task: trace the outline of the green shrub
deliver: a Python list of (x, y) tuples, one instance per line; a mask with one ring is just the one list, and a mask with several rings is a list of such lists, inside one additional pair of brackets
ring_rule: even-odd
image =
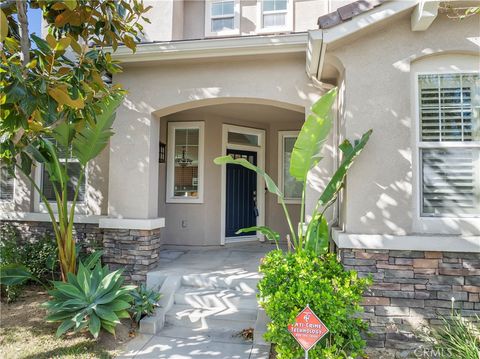
[(158, 301), (161, 297), (161, 294), (153, 290), (147, 289), (145, 285), (141, 284), (136, 290), (132, 291), (133, 303), (130, 309), (131, 314), (133, 319), (138, 323), (143, 316), (148, 316), (153, 314)]
[(460, 311), (452, 309), (451, 315), (447, 317), (439, 315), (443, 325), (432, 328), (426, 328), (420, 335), (425, 341), (433, 346), (435, 352), (440, 353), (442, 358), (480, 359), (480, 318), (478, 315), (471, 321), (463, 318)]
[(359, 304), (362, 299), (363, 292), (371, 282), (371, 278), (358, 278), (355, 271), (345, 271), (343, 267), (336, 259), (334, 254), (329, 254), (319, 257), (313, 252), (307, 251), (301, 251), (290, 253), (284, 253), (278, 249), (267, 254), (261, 264), (260, 269), (264, 276), (258, 285), (260, 303), (271, 320), (264, 338), (276, 344), (278, 359), (295, 359), (303, 357), (304, 353), (300, 346), (289, 332), (287, 328), (289, 324), (293, 324), (297, 315), (307, 304), (331, 331), (308, 352), (311, 359), (322, 358), (342, 358), (350, 356), (355, 358), (362, 355), (365, 342), (361, 337), (360, 332), (366, 329), (367, 325), (357, 314), (363, 310)]
[[(0, 267), (2, 270), (8, 268), (12, 265), (20, 265), (28, 270), (34, 278), (43, 281), (55, 279), (58, 275), (57, 245), (49, 236), (44, 236), (32, 242), (21, 240), (19, 235), (13, 226), (7, 225), (3, 225), (0, 229)], [(14, 302), (23, 291), (23, 284), (16, 284), (14, 285), (1, 285), (2, 298), (8, 302)]]
[(48, 312), (47, 321), (56, 322), (61, 322), (57, 332), (57, 337), (69, 331), (78, 332), (87, 328), (96, 339), (102, 328), (115, 335), (115, 328), (121, 318), (130, 318), (127, 309), (131, 308), (132, 297), (130, 293), (136, 286), (122, 286), (125, 279), (121, 276), (122, 270), (110, 272), (106, 266), (102, 268), (99, 260), (95, 260), (91, 265), (84, 266), (80, 261), (77, 274), (68, 273), (66, 282), (54, 282), (54, 289), (48, 293), (54, 298), (44, 304)]

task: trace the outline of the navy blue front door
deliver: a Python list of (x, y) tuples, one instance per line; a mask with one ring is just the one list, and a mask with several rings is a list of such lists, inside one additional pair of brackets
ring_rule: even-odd
[[(257, 210), (256, 205), (257, 176), (255, 172), (238, 165), (227, 164), (226, 169), (226, 237), (235, 237), (255, 235), (255, 232), (236, 234), (236, 231), (242, 228), (254, 226), (256, 225)], [(234, 159), (239, 158), (243, 158), (255, 165), (257, 164), (257, 152), (234, 150), (227, 150), (227, 155), (231, 155)]]

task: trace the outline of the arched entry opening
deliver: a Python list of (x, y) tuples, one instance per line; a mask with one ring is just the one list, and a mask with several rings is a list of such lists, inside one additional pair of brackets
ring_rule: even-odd
[(166, 149), (165, 163), (159, 164), (159, 217), (164, 217), (166, 224), (164, 242), (170, 244), (195, 245), (216, 245), (239, 241), (263, 239), (255, 232), (236, 234), (239, 228), (257, 225), (270, 225), (284, 235), (289, 231), (282, 215), (282, 209), (275, 196), (266, 192), (263, 180), (252, 172), (236, 166), (219, 167), (213, 163), (214, 158), (228, 154), (238, 158), (244, 158), (266, 170), (274, 180), (279, 181), (290, 197), (288, 206), (294, 214), (299, 210), (299, 203), (292, 180), (288, 176), (289, 157), (295, 137), (302, 125), (305, 117), (304, 109), (297, 105), (259, 99), (210, 99), (181, 105), (155, 112), (160, 118), (160, 142)]

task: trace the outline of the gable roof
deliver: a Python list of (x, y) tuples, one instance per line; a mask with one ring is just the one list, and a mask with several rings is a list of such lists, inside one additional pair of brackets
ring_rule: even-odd
[(338, 8), (334, 11), (318, 18), (318, 24), (320, 29), (325, 29), (333, 27), (343, 22), (350, 20), (354, 17), (366, 12), (380, 5), (387, 0), (359, 0)]

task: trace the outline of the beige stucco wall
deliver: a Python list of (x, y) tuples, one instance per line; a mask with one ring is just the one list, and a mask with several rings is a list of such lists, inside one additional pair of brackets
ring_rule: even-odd
[[(114, 126), (116, 134), (111, 140), (109, 194), (109, 214), (114, 217), (135, 218), (152, 218), (165, 215), (166, 219), (165, 235), (169, 242), (196, 244), (218, 244), (220, 239), (220, 190), (220, 175), (220, 169), (211, 162), (220, 153), (221, 139), (221, 124), (226, 118), (206, 121), (205, 173), (212, 174), (213, 178), (205, 181), (213, 190), (206, 189), (204, 208), (194, 204), (189, 205), (165, 204), (164, 179), (165, 165), (158, 163), (158, 142), (165, 139), (165, 122), (160, 119), (172, 114), (193, 108), (224, 103), (254, 103), (274, 106), (304, 112), (320, 97), (321, 91), (312, 85), (305, 72), (305, 56), (301, 54), (231, 58), (227, 60), (200, 61), (154, 64), (147, 66), (127, 66), (124, 72), (115, 77), (114, 81), (121, 83), (130, 91), (124, 105), (119, 110)], [(272, 125), (270, 129), (276, 135), (267, 139), (267, 168), (272, 170), (276, 179), (276, 158), (269, 162), (268, 155), (277, 152), (277, 130), (292, 130), (292, 125)], [(278, 223), (279, 207), (274, 198), (267, 195), (266, 223)], [(187, 213), (188, 229), (180, 229), (181, 220)], [(327, 158), (322, 165), (331, 169), (331, 159)], [(262, 128), (253, 119), (249, 126)], [(280, 232), (286, 228), (282, 216)], [(195, 120), (190, 117), (181, 120)], [(323, 174), (328, 175), (329, 170), (325, 170)], [(229, 119), (230, 123), (239, 123)], [(301, 124), (297, 121), (295, 128)]]
[[(273, 117), (267, 124), (265, 120), (252, 118), (251, 121), (239, 120), (231, 117), (214, 115), (201, 109), (180, 112), (162, 118), (160, 126), (160, 138), (162, 142), (167, 143), (167, 123), (183, 121), (203, 121), (205, 125), (205, 149), (204, 164), (205, 168), (204, 187), (204, 203), (195, 204), (173, 203), (165, 203), (166, 175), (166, 164), (159, 164), (159, 217), (165, 217), (166, 226), (163, 238), (164, 243), (173, 244), (220, 245), (221, 203), (221, 167), (213, 163), (213, 159), (221, 155), (222, 141), (222, 123), (266, 130), (265, 170), (276, 180), (278, 168), (277, 160), (278, 152), (278, 130), (297, 130), (302, 126), (304, 114), (294, 114), (294, 120), (288, 123), (276, 123)], [(274, 195), (267, 193), (265, 200), (265, 224), (273, 228), (284, 236), (288, 233), (288, 225), (283, 216), (283, 212)], [(296, 219), (299, 217), (299, 205), (287, 205), (292, 217)], [(186, 228), (182, 228), (182, 220), (188, 223)]]
[[(345, 69), (345, 106), (343, 134), (352, 141), (371, 127), (374, 131), (369, 144), (349, 173), (345, 194), (347, 203), (342, 214), (345, 230), (350, 233), (378, 234), (447, 233), (480, 234), (480, 224), (478, 219), (440, 219), (419, 221), (415, 209), (419, 201), (415, 194), (417, 171), (414, 136), (416, 131), (413, 87), (414, 81), (415, 63), (421, 63), (419, 59), (425, 56), (443, 52), (470, 53), (469, 61), (458, 55), (452, 55), (444, 62), (443, 71), (457, 71), (465, 60), (469, 63), (468, 67), (478, 71), (480, 65), (478, 40), (480, 24), (478, 16), (459, 21), (440, 16), (434, 22), (429, 29), (423, 32), (411, 32), (409, 15), (387, 24), (384, 28), (348, 43), (343, 43), (341, 47), (327, 52), (339, 59)], [(442, 66), (431, 64), (431, 71), (442, 70)]]
[[(148, 41), (166, 41), (186, 39), (200, 39), (205, 38), (205, 0), (164, 0), (160, 1), (152, 0), (148, 0), (144, 3), (154, 6), (147, 15), (151, 20), (151, 24), (145, 23), (145, 39)], [(335, 10), (339, 7), (353, 1), (350, 0), (291, 0), (293, 12), (293, 28), (287, 32), (302, 32), (318, 28), (317, 23), (318, 17)], [(260, 33), (259, 14), (258, 0), (240, 0), (240, 35), (254, 35)]]

